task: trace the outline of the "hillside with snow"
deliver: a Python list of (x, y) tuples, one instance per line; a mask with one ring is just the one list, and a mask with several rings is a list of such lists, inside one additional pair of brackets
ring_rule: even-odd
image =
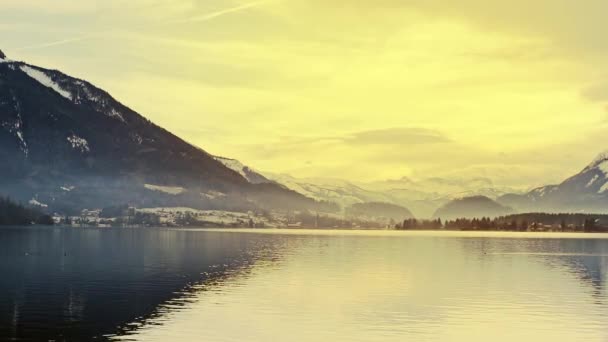
[(126, 203), (142, 207), (181, 206), (212, 210), (247, 210), (260, 207), (289, 209), (324, 209), (325, 205), (269, 181), (245, 167), (238, 168), (229, 158), (218, 159), (200, 148), (192, 145), (155, 124), (115, 99), (109, 94), (86, 81), (66, 75), (61, 72), (11, 60), (1, 54), (0, 66), (0, 192), (25, 202), (33, 199), (48, 206), (50, 210), (74, 210)]
[(239, 161), (235, 159), (228, 158), (216, 156), (214, 158), (225, 166), (234, 171), (240, 174), (243, 178), (247, 179), (250, 183), (254, 184), (267, 183), (274, 183), (272, 181), (250, 167), (245, 165)]
[(522, 195), (517, 195), (509, 194), (499, 197), (499, 201), (520, 210), (524, 209), (528, 210), (554, 212), (571, 212), (604, 213), (608, 213), (608, 151), (601, 153), (589, 164), (578, 173), (559, 184), (545, 186), (534, 189), (527, 193)]

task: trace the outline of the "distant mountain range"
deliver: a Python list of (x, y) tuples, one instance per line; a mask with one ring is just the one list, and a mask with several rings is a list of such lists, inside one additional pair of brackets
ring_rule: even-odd
[(189, 206), (194, 208), (244, 210), (264, 208), (334, 210), (335, 206), (319, 202), (271, 181), (245, 168), (239, 168), (238, 161), (216, 157), (170, 133), (114, 99), (106, 92), (83, 80), (68, 76), (56, 70), (51, 70), (7, 59), (3, 54), (0, 64), (0, 192), (20, 200), (61, 211), (75, 210), (127, 203), (138, 206)]
[(408, 208), (417, 218), (443, 217), (453, 218), (459, 210), (461, 217), (478, 217), (507, 214), (513, 212), (527, 212), (608, 213), (608, 151), (600, 154), (577, 174), (556, 185), (549, 185), (522, 192), (509, 187), (497, 186), (488, 178), (457, 179), (431, 178), (414, 181), (408, 178), (367, 183), (325, 178), (297, 178), (283, 174), (264, 174), (267, 178), (305, 195), (316, 199), (335, 202), (346, 208), (356, 203), (380, 202), (393, 204)]
[(608, 213), (608, 152), (603, 152), (596, 157), (592, 162), (575, 175), (556, 185), (550, 185), (537, 188), (530, 191), (524, 194), (506, 194), (496, 199), (501, 203), (510, 206), (519, 211), (565, 212), (582, 213)]
[(486, 178), (459, 179), (431, 178), (414, 181), (406, 177), (396, 180), (390, 180), (367, 183), (361, 182), (352, 182), (338, 179), (326, 178), (298, 178), (284, 174), (263, 173), (267, 178), (283, 185), (306, 196), (320, 200), (338, 203), (343, 208), (347, 208), (352, 205), (358, 203), (380, 202), (393, 204), (408, 208), (417, 218), (431, 218), (438, 208), (454, 199), (473, 196), (484, 196), (495, 199), (509, 193), (513, 193), (517, 190), (507, 187), (495, 186), (491, 180)]

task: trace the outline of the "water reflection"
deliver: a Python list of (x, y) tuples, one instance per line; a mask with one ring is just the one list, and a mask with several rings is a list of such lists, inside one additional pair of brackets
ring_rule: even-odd
[(165, 310), (173, 310), (188, 303), (184, 298), (175, 302), (176, 297), (193, 292), (195, 284), (222, 282), (235, 273), (244, 274), (248, 268), (272, 249), (273, 240), (226, 233), (210, 234), (164, 230), (117, 229), (113, 230), (47, 228), (43, 229), (16, 228), (0, 230), (0, 292), (0, 337), (18, 340), (59, 340), (80, 341), (115, 333), (128, 331), (133, 328), (133, 322), (144, 322), (159, 315)]
[(129, 339), (145, 341), (179, 340), (184, 341), (259, 341), (278, 340), (301, 341), (396, 341), (410, 340), (457, 341), (515, 340), (560, 341), (582, 340), (605, 341), (608, 337), (604, 324), (608, 311), (605, 301), (605, 269), (606, 240), (593, 240), (542, 238), (526, 239), (503, 236), (442, 236), (438, 233), (417, 234), (339, 233), (315, 235), (309, 232), (300, 235), (289, 232), (290, 238), (304, 239), (277, 267), (261, 270), (254, 266), (246, 279), (232, 279), (204, 293), (198, 293), (185, 311), (166, 314), (158, 325), (142, 326)]
[(0, 336), (36, 340), (79, 340), (100, 339), (146, 341), (393, 341), (415, 340), (436, 341), (495, 341), (532, 340), (539, 341), (608, 341), (608, 332), (604, 326), (608, 313), (606, 282), (608, 241), (599, 235), (530, 234), (415, 232), (273, 231), (169, 230), (83, 230), (79, 229), (23, 230), (0, 230), (0, 271), (9, 277), (0, 278), (0, 288), (6, 295), (0, 299)]

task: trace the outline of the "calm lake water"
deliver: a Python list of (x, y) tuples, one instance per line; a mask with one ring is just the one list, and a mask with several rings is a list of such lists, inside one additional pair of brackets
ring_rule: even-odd
[(608, 301), (606, 285), (608, 266), (608, 235), (431, 232), (246, 230), (95, 229), (65, 228), (2, 228), (0, 234), (0, 340), (49, 341), (126, 340), (143, 341), (526, 341), (608, 341)]

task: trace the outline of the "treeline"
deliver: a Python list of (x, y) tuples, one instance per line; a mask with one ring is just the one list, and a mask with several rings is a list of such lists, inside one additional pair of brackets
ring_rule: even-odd
[(13, 201), (6, 197), (0, 197), (0, 225), (27, 225), (34, 224), (51, 225), (54, 223), (52, 217), (37, 209), (24, 206)]
[(431, 220), (420, 220), (411, 218), (413, 219), (407, 219), (402, 222), (395, 225), (395, 229), (400, 230), (410, 230), (414, 229), (419, 230), (437, 229), (441, 229), (444, 227), (442, 223), (441, 219)]
[(433, 220), (425, 220), (407, 219), (402, 222), (395, 225), (395, 229), (401, 230), (416, 229), (437, 229), (460, 230), (509, 231), (552, 231), (575, 232), (608, 232), (608, 215), (578, 214), (525, 213), (527, 214), (517, 214), (502, 216), (494, 218), (485, 217), (479, 218), (462, 218), (446, 221), (442, 224), (441, 219)]

